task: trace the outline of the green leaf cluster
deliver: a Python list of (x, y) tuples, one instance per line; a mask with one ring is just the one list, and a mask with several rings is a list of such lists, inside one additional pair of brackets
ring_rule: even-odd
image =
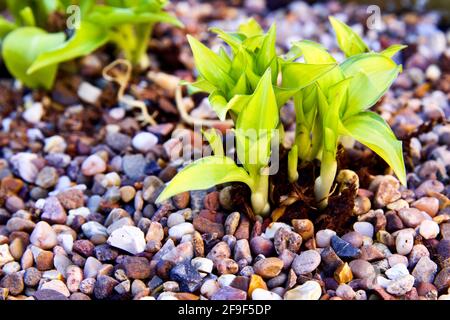
[[(167, 1), (159, 0), (106, 0), (98, 3), (94, 0), (80, 0), (76, 1), (64, 0), (30, 0), (28, 1), (8, 1), (8, 9), (18, 22), (14, 24), (4, 19), (0, 20), (0, 36), (5, 36), (2, 48), (3, 58), (11, 74), (31, 88), (43, 87), (48, 89), (52, 87), (58, 64), (90, 54), (107, 43), (114, 43), (123, 53), (125, 58), (138, 65), (146, 51), (148, 39), (156, 22), (168, 23), (181, 27), (182, 23), (164, 10)], [(63, 33), (50, 34), (33, 22), (42, 20), (34, 17), (47, 17), (48, 13), (59, 8), (66, 8), (73, 3), (80, 6), (80, 24), (74, 31), (72, 36), (66, 39)], [(17, 4), (40, 3), (33, 12), (32, 6), (21, 7)], [(43, 44), (29, 47), (28, 43), (39, 42)], [(57, 46), (54, 38), (60, 40), (62, 36), (64, 41), (59, 41)], [(22, 60), (21, 65), (17, 66), (17, 60)], [(21, 50), (24, 46), (28, 46), (28, 50)], [(46, 78), (45, 80), (35, 81), (40, 78)], [(37, 10), (42, 7), (47, 10)], [(34, 11), (40, 14), (34, 15)], [(33, 28), (32, 33), (29, 28)]]
[(272, 25), (266, 34), (254, 19), (250, 19), (235, 32), (226, 32), (216, 28), (210, 29), (227, 44), (228, 50), (221, 48), (217, 54), (192, 36), (188, 38), (194, 57), (199, 76), (196, 82), (190, 85), (197, 90), (209, 93), (210, 104), (220, 119), (224, 121), (228, 114), (235, 122), (236, 154), (242, 167), (222, 155), (222, 165), (217, 164), (218, 158), (216, 143), (221, 138), (215, 138), (212, 143), (210, 133), (205, 135), (215, 152), (215, 156), (201, 159), (193, 163), (181, 171), (169, 184), (157, 201), (163, 201), (178, 193), (189, 190), (205, 189), (218, 184), (233, 181), (239, 181), (247, 184), (252, 192), (251, 203), (256, 214), (267, 214), (270, 209), (268, 198), (268, 175), (273, 135), (279, 127), (279, 110), (289, 99), (301, 89), (311, 84), (336, 66), (336, 63), (318, 64), (300, 64), (291, 70), (301, 76), (301, 80), (289, 87), (277, 82), (286, 63), (276, 53), (276, 26)]
[[(346, 56), (346, 60), (339, 64), (321, 44), (306, 40), (296, 42), (285, 56), (279, 56), (276, 52), (276, 30), (274, 24), (266, 34), (253, 18), (241, 26), (236, 32), (225, 32), (215, 28), (211, 29), (228, 45), (228, 51), (221, 47), (217, 54), (193, 37), (188, 37), (199, 75), (197, 81), (190, 85), (197, 90), (209, 93), (209, 100), (218, 117), (223, 120), (229, 115), (235, 122), (236, 153), (241, 166), (224, 155), (221, 137), (213, 131), (203, 132), (215, 154), (196, 161), (181, 170), (172, 180), (158, 198), (159, 203), (179, 193), (190, 190), (207, 189), (215, 185), (234, 181), (247, 184), (252, 192), (251, 203), (256, 214), (266, 214), (270, 209), (268, 198), (268, 178), (267, 171), (272, 150), (271, 145), (274, 130), (282, 130), (279, 120), (280, 108), (293, 96), (296, 115), (296, 141), (288, 156), (289, 175), (291, 182), (298, 180), (297, 161), (321, 160), (320, 174), (315, 183), (316, 198), (321, 207), (325, 206), (336, 175), (337, 168), (336, 155), (340, 139), (344, 136), (349, 136), (367, 146), (383, 158), (392, 168), (402, 183), (407, 184), (401, 142), (397, 140), (387, 123), (376, 113), (368, 111), (390, 87), (402, 68), (390, 58), (405, 46), (395, 45), (380, 53), (372, 52), (364, 42), (349, 26), (331, 17), (330, 21), (335, 31), (339, 47)], [(305, 62), (296, 62), (301, 56)]]
[[(387, 123), (377, 114), (368, 110), (385, 94), (402, 69), (401, 65), (398, 65), (390, 58), (405, 46), (395, 45), (380, 53), (372, 52), (360, 37), (349, 26), (330, 16), (330, 21), (336, 34), (338, 45), (347, 57), (339, 66), (326, 74), (313, 84), (301, 90), (294, 98), (296, 114), (296, 149), (292, 151), (296, 153), (301, 161), (310, 161), (317, 158), (321, 161), (321, 170), (315, 184), (316, 199), (322, 207), (326, 205), (328, 196), (333, 184), (337, 169), (336, 154), (339, 141), (342, 136), (349, 136), (370, 148), (387, 162), (392, 168), (402, 184), (406, 184), (406, 175), (402, 151), (402, 143), (398, 141)], [(327, 63), (336, 62), (330, 53), (321, 45), (310, 41), (305, 40), (293, 44), (307, 63)], [(296, 79), (283, 77), (287, 81), (294, 83)], [(297, 179), (296, 175), (292, 173), (292, 180)]]
[[(197, 90), (208, 93), (210, 104), (221, 120), (225, 119), (229, 113), (235, 120), (249, 100), (267, 69), (270, 68), (272, 84), (278, 106), (281, 107), (294, 94), (299, 90), (299, 85), (292, 87), (282, 87), (278, 85), (278, 76), (281, 69), (282, 61), (278, 56), (276, 50), (276, 28), (275, 24), (271, 26), (267, 33), (264, 33), (261, 27), (253, 18), (238, 27), (237, 32), (226, 32), (217, 28), (210, 29), (228, 45), (228, 50), (222, 47), (217, 54), (213, 51), (196, 39), (190, 36), (188, 38), (194, 57), (199, 76), (196, 82), (190, 85)], [(304, 64), (298, 68), (303, 75), (301, 85), (305, 86), (311, 84), (321, 76), (333, 68), (337, 64), (328, 64), (313, 66)]]

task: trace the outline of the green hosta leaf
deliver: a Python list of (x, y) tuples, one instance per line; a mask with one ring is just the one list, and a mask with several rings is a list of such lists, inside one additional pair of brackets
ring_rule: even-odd
[(202, 92), (206, 92), (210, 94), (216, 90), (217, 88), (206, 80), (201, 78), (198, 78), (196, 82), (192, 83), (186, 83), (186, 85), (189, 85), (196, 88), (200, 91)]
[(282, 71), (282, 87), (285, 88), (302, 89), (316, 81), (329, 72), (338, 65), (336, 64), (309, 64), (293, 62), (289, 62), (287, 63), (282, 63), (281, 67)]
[(338, 44), (340, 48), (345, 54), (348, 57), (359, 54), (364, 53), (370, 50), (358, 34), (352, 30), (349, 26), (333, 17), (329, 17), (330, 22), (336, 34)]
[(405, 45), (395, 44), (390, 46), (381, 52), (379, 53), (387, 57), (392, 58), (395, 54), (404, 49), (408, 46)]
[(356, 114), (373, 106), (389, 88), (398, 75), (401, 69), (393, 60), (381, 54), (373, 53), (352, 56), (340, 65), (346, 77), (354, 77), (350, 85), (347, 106), (343, 113), (345, 117)]
[(253, 183), (246, 171), (242, 168), (237, 166), (233, 160), (227, 157), (219, 156), (210, 156), (198, 160), (187, 166), (174, 177), (160, 195), (156, 201), (159, 203), (175, 195), (186, 191), (197, 190), (205, 190), (219, 184), (231, 182), (242, 182), (246, 184), (251, 188)]
[(297, 92), (300, 90), (296, 88), (286, 88), (275, 86), (274, 85), (274, 90), (277, 102), (278, 107), (280, 108), (286, 104), (289, 99)]
[(345, 120), (342, 124), (342, 134), (349, 135), (372, 150), (385, 160), (394, 171), (401, 183), (406, 186), (406, 173), (402, 150), (402, 142), (397, 140), (394, 134), (385, 120), (375, 113), (371, 112), (362, 112)]
[(203, 135), (204, 135), (212, 149), (214, 155), (217, 156), (224, 156), (224, 149), (221, 135), (215, 130), (217, 129), (211, 129), (202, 131)]
[(242, 110), (239, 114), (237, 121), (236, 128), (240, 130), (256, 130), (258, 134), (260, 130), (270, 130), (276, 128), (279, 120), (278, 115), (278, 108), (274, 91), (272, 86), (271, 77), (271, 71), (269, 68), (264, 74), (259, 83), (249, 102)]
[(0, 41), (9, 33), (18, 27), (13, 23), (0, 16)]
[(109, 34), (107, 31), (99, 26), (86, 21), (82, 21), (79, 29), (76, 30), (74, 36), (62, 45), (50, 51), (40, 54), (27, 72), (31, 74), (43, 68), (57, 64), (90, 54), (110, 40)]
[(266, 167), (270, 159), (270, 153), (271, 139), (273, 135), (271, 131), (258, 132), (235, 129), (236, 145), (236, 151), (239, 160), (250, 174), (251, 178), (259, 175), (259, 168)]
[(230, 46), (232, 50), (234, 53), (238, 51), (243, 40), (242, 36), (235, 33), (228, 33), (218, 28), (210, 28), (209, 30), (214, 33), (216, 33), (219, 37), (221, 39)]
[(250, 18), (247, 22), (243, 23), (239, 26), (238, 31), (243, 34), (248, 38), (264, 34), (264, 32), (260, 25), (258, 23), (254, 18)]
[(20, 11), (20, 15), (22, 19), (23, 24), (26, 26), (32, 26), (30, 27), (36, 26), (36, 22), (34, 14), (31, 8), (27, 6)]
[(222, 89), (223, 92), (227, 92), (231, 86), (233, 82), (232, 78), (228, 74), (231, 65), (221, 58), (215, 53), (204, 45), (199, 41), (191, 36), (188, 35), (188, 40), (192, 50), (197, 68), (201, 76), (213, 85), (218, 88)]
[(228, 105), (228, 103), (224, 96), (218, 91), (214, 91), (208, 98), (212, 108), (215, 112), (220, 120), (223, 121), (226, 119), (226, 116), (229, 109), (227, 105)]
[(230, 110), (234, 111), (238, 115), (249, 102), (252, 96), (250, 95), (236, 95), (228, 102), (227, 107), (227, 109)]
[(256, 61), (257, 69), (258, 73), (261, 74), (269, 67), (276, 58), (276, 28), (275, 24), (273, 24), (266, 35), (265, 34), (264, 40), (260, 49), (258, 53)]
[(61, 45), (64, 41), (65, 37), (63, 33), (59, 33), (49, 34), (44, 30), (34, 27), (24, 27), (15, 30), (8, 34), (3, 43), (2, 49), (3, 59), (8, 69), (13, 76), (21, 81), (27, 86), (31, 88), (37, 88), (42, 87), (49, 90), (52, 86), (56, 75), (57, 69), (57, 65), (52, 65), (42, 69), (32, 74), (28, 74), (27, 71), (35, 59), (41, 54)]
[[(294, 46), (299, 48), (302, 53), (306, 63), (311, 64), (337, 64), (336, 60), (329, 53), (322, 45), (312, 41), (306, 40), (295, 42)], [(317, 80), (321, 88), (325, 95), (329, 94), (328, 93), (328, 88), (335, 84), (344, 79), (344, 75), (339, 67), (337, 67), (327, 72)]]
[(183, 25), (177, 18), (164, 11), (155, 12), (149, 11), (140, 11), (135, 8), (122, 8), (107, 6), (102, 6), (98, 5), (90, 12), (88, 17), (89, 21), (94, 22), (101, 26), (109, 28), (124, 24), (131, 24), (154, 23), (160, 22), (172, 24), (178, 27), (182, 27)]
[(228, 97), (232, 97), (236, 95), (240, 95), (249, 93), (249, 89), (248, 91), (249, 86), (246, 75), (244, 72), (240, 77), (238, 81), (235, 86), (234, 86), (230, 92), (230, 96)]

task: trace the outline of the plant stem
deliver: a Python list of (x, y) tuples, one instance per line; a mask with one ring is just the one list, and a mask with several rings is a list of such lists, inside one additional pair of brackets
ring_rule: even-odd
[[(270, 213), (270, 206), (268, 200), (269, 178), (269, 174), (260, 174), (254, 178), (254, 186), (252, 190), (251, 201), (252, 206), (255, 214), (264, 216)], [(261, 170), (269, 169), (265, 168)]]
[(320, 177), (316, 179), (314, 188), (316, 200), (319, 204), (319, 208), (323, 209), (327, 206), (329, 194), (333, 184), (336, 175), (337, 167), (337, 162), (335, 158), (335, 153), (328, 151), (324, 150), (322, 160), (320, 173)]
[(298, 125), (299, 127), (297, 131), (296, 138), (296, 143), (295, 141), (298, 151), (298, 157), (303, 161), (310, 161), (310, 156), (312, 143), (309, 130), (306, 126), (302, 125)]
[(144, 25), (140, 25), (136, 27), (136, 32), (137, 42), (135, 50), (133, 56), (132, 63), (135, 65), (139, 64), (142, 58), (146, 53), (148, 46), (148, 42), (150, 37), (153, 30), (153, 24), (146, 24)]
[(293, 183), (294, 182), (298, 180), (299, 176), (297, 169), (298, 163), (298, 146), (294, 145), (288, 154), (288, 172), (289, 182)]

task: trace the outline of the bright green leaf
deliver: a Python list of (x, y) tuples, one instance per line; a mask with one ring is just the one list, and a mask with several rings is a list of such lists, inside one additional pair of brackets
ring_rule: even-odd
[(252, 181), (246, 171), (242, 168), (237, 166), (233, 160), (227, 157), (219, 156), (210, 156), (198, 160), (187, 166), (174, 177), (157, 199), (157, 204), (173, 196), (186, 191), (197, 190), (203, 190), (208, 189), (216, 185), (231, 182), (242, 182), (252, 187)]
[(233, 81), (228, 74), (230, 67), (229, 63), (227, 63), (215, 53), (199, 41), (188, 34), (188, 40), (192, 50), (197, 68), (202, 77), (215, 86), (215, 87), (220, 88), (224, 91), (229, 88)]
[(207, 140), (215, 156), (224, 156), (224, 149), (221, 135), (218, 133), (216, 129), (210, 128), (212, 129), (206, 130), (202, 130), (202, 132), (204, 136)]
[(333, 17), (329, 17), (330, 22), (336, 34), (337, 39), (339, 47), (345, 54), (348, 57), (367, 52), (370, 50), (358, 34), (352, 30), (349, 26)]
[(271, 130), (277, 127), (279, 119), (278, 114), (278, 108), (274, 91), (272, 85), (270, 68), (264, 74), (259, 83), (249, 102), (242, 110), (239, 114), (237, 121), (236, 128), (242, 130), (256, 130), (258, 134), (260, 130)]
[(395, 54), (404, 49), (408, 46), (405, 45), (395, 44), (390, 46), (381, 52), (379, 53), (387, 57), (392, 58)]
[(91, 53), (105, 44), (109, 39), (109, 35), (105, 29), (86, 21), (82, 21), (79, 29), (77, 29), (73, 37), (62, 45), (55, 49), (41, 54), (32, 65), (28, 71), (29, 75), (43, 68), (71, 60)]
[(375, 113), (371, 112), (362, 112), (345, 120), (342, 124), (342, 134), (349, 135), (375, 152), (392, 168), (402, 184), (406, 186), (406, 173), (402, 150), (402, 142), (397, 140), (394, 134), (385, 120)]
[(354, 77), (350, 85), (347, 106), (344, 115), (345, 117), (356, 114), (369, 108), (375, 104), (389, 88), (398, 75), (401, 69), (393, 60), (381, 54), (372, 53), (353, 56), (342, 63), (341, 67), (346, 77)]
[(27, 86), (31, 88), (37, 88), (42, 87), (49, 90), (52, 86), (56, 75), (57, 69), (57, 65), (51, 65), (32, 74), (28, 74), (27, 71), (35, 59), (41, 54), (61, 45), (64, 41), (65, 37), (63, 33), (59, 33), (49, 34), (44, 30), (34, 27), (24, 27), (15, 30), (8, 34), (3, 43), (2, 50), (3, 58), (8, 69), (13, 76), (21, 81)]

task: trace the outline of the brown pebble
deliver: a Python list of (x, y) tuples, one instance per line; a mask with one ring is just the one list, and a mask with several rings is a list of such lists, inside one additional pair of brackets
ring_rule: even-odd
[(278, 275), (281, 271), (284, 265), (283, 261), (281, 259), (272, 257), (268, 258), (262, 259), (256, 262), (253, 266), (255, 273), (263, 277), (264, 278), (272, 278)]

